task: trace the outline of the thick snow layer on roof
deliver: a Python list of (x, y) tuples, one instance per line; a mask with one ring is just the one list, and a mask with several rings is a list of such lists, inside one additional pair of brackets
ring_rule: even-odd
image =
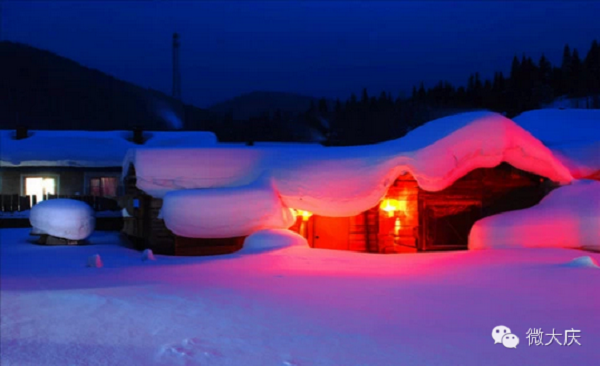
[(508, 212), (486, 218), (476, 222), (469, 236), (469, 249), (520, 247), (545, 247), (584, 248), (600, 250), (600, 182), (592, 181), (578, 181), (571, 185), (562, 187), (553, 191), (537, 205), (528, 209)]
[[(0, 165), (4, 167), (27, 166), (57, 166), (80, 167), (120, 167), (128, 149), (139, 146), (130, 141), (132, 135), (132, 131), (30, 131), (28, 139), (14, 140), (15, 130), (0, 130)], [(212, 145), (217, 142), (216, 136), (210, 132), (193, 132), (145, 132), (143, 136), (146, 140), (143, 146), (154, 147), (176, 146), (193, 147)]]
[[(433, 121), (413, 131), (403, 138), (375, 145), (348, 147), (286, 147), (221, 147), (197, 149), (137, 149), (130, 151), (124, 163), (124, 174), (132, 163), (136, 168), (138, 188), (156, 197), (163, 197), (167, 192), (180, 189), (243, 187), (263, 176), (270, 180), (285, 206), (308, 211), (327, 216), (351, 216), (375, 206), (381, 199), (397, 176), (404, 172), (411, 172), (423, 189), (433, 191), (442, 190), (473, 169), (484, 167), (493, 167), (503, 162), (561, 183), (569, 183), (572, 179), (570, 173), (541, 142), (510, 120), (496, 113), (476, 112), (462, 114)], [(203, 195), (220, 194), (218, 190), (207, 190)], [(223, 215), (236, 209), (232, 207), (222, 209)], [(238, 201), (237, 206), (246, 204)]]
[(528, 131), (552, 150), (554, 154), (570, 171), (575, 178), (589, 178), (600, 179), (600, 110), (574, 109), (563, 110), (555, 109), (546, 109), (526, 112), (514, 118), (515, 122)]
[(94, 231), (95, 225), (95, 218), (93, 209), (87, 204), (78, 200), (66, 199), (54, 199), (40, 202), (40, 203), (32, 207), (29, 220), (32, 226), (38, 233), (45, 233), (56, 237), (74, 240), (81, 240), (87, 238)]
[(245, 236), (257, 231), (266, 229), (287, 228), (293, 225), (295, 218), (291, 210), (283, 205), (280, 198), (270, 185), (259, 181), (254, 184), (240, 188), (221, 188), (209, 190), (182, 190), (169, 192), (164, 198), (161, 214), (167, 227), (178, 236), (200, 238), (223, 238)]

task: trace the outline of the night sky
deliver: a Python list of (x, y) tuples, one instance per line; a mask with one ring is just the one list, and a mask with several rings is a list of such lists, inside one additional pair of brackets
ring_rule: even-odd
[(224, 2), (155, 0), (127, 2), (2, 1), (2, 39), (22, 42), (51, 51), (133, 83), (171, 93), (171, 37), (174, 30), (180, 33), (182, 42), (181, 57), (183, 100), (201, 107), (255, 90), (284, 91), (315, 96), (346, 99), (353, 91), (359, 96), (363, 86), (376, 95), (382, 90), (398, 94), (408, 94), (413, 85), (423, 81), (429, 86), (441, 79), (464, 85), (469, 74), (478, 71), (485, 77), (491, 77), (494, 71), (508, 72), (512, 58), (525, 52), (537, 61), (543, 52), (554, 63), (560, 62), (563, 45), (567, 42), (584, 56), (594, 38), (600, 39), (600, 2), (551, 1), (519, 2), (407, 2), (387, 1), (378, 3), (330, 1), (308, 2)]

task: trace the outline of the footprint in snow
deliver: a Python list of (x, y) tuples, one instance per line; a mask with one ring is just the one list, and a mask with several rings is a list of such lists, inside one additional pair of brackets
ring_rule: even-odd
[(178, 343), (164, 345), (160, 350), (158, 356), (159, 359), (167, 364), (187, 364), (192, 361), (200, 362), (211, 358), (223, 356), (218, 350), (217, 350), (203, 343), (201, 339), (197, 338), (187, 338)]

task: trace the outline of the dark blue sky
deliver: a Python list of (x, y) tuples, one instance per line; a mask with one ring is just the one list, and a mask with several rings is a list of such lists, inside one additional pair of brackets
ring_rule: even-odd
[(354, 91), (358, 96), (364, 86), (375, 95), (382, 90), (408, 94), (412, 86), (422, 80), (429, 86), (442, 78), (462, 85), (471, 72), (479, 71), (484, 77), (490, 77), (495, 70), (508, 72), (513, 55), (525, 52), (537, 60), (544, 52), (553, 63), (559, 63), (565, 42), (577, 48), (583, 58), (594, 38), (600, 39), (600, 2), (551, 1), (517, 2), (468, 1), (460, 3), (448, 2), (353, 2), (331, 1), (305, 2), (270, 1), (264, 2), (154, 1), (74, 1), (3, 2), (2, 37), (52, 51), (136, 84), (171, 93), (171, 35), (175, 30), (181, 34), (182, 95), (185, 101), (202, 107), (254, 90), (286, 91), (316, 96), (347, 98)]

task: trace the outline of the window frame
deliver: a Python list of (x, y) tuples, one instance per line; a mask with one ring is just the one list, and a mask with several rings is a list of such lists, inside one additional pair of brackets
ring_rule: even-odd
[[(120, 196), (121, 186), (120, 182), (121, 174), (117, 172), (100, 171), (98, 172), (85, 172), (83, 182), (83, 195), (92, 195), (91, 190), (91, 179), (96, 178), (116, 178), (117, 182), (116, 193), (116, 197)], [(101, 197), (106, 197), (110, 198), (114, 196), (98, 196)]]
[(60, 175), (56, 173), (51, 173), (42, 172), (38, 173), (20, 173), (20, 196), (26, 196), (25, 187), (25, 182), (26, 178), (51, 178), (55, 179), (56, 185), (56, 191), (55, 195), (60, 195)]

